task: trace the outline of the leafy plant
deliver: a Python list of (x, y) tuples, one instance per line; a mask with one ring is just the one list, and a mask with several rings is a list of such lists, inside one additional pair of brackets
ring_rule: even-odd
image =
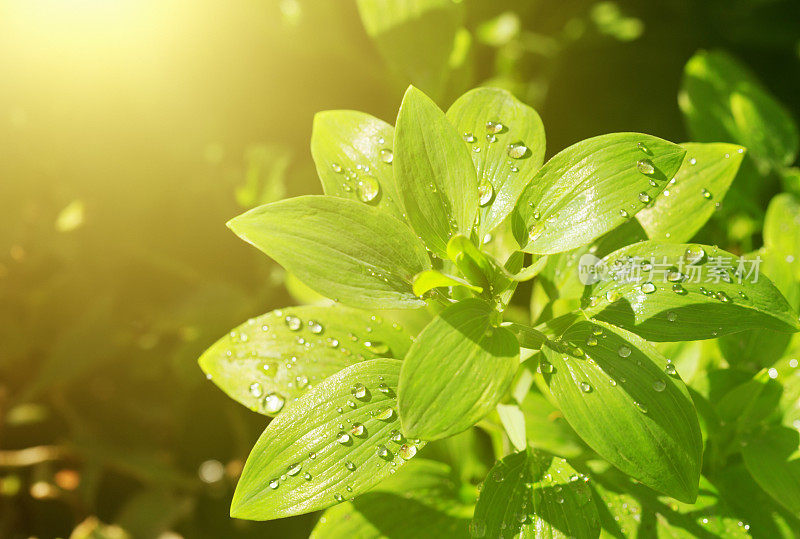
[[(798, 515), (796, 431), (772, 424), (761, 439), (762, 420), (775, 412), (782, 393), (774, 391), (772, 369), (749, 380), (721, 368), (723, 379), (689, 386), (680, 374), (697, 377), (686, 361), (689, 348), (746, 330), (788, 335), (800, 329), (797, 313), (784, 296), (788, 288), (762, 275), (749, 280), (740, 267), (756, 263), (711, 246), (688, 242), (709, 218), (735, 177), (746, 151), (741, 145), (716, 143), (678, 144), (640, 133), (615, 133), (591, 138), (566, 148), (544, 163), (545, 135), (539, 115), (505, 91), (484, 87), (463, 94), (445, 113), (421, 91), (411, 86), (402, 100), (395, 127), (357, 111), (331, 111), (317, 114), (312, 135), (312, 152), (325, 194), (301, 196), (260, 206), (228, 222), (235, 233), (274, 259), (309, 287), (332, 301), (323, 305), (282, 309), (247, 321), (208, 350), (199, 361), (207, 376), (236, 400), (272, 419), (248, 458), (231, 507), (231, 516), (265, 521), (327, 508), (314, 533), (321, 537), (465, 535), (490, 536), (592, 537), (628, 533), (647, 514), (647, 525), (670, 532), (746, 534), (744, 523), (732, 521), (721, 508), (724, 490), (736, 487), (735, 473), (756, 481), (791, 513), (784, 517), (791, 528)], [(498, 460), (486, 474), (475, 449), (487, 435)], [(511, 300), (534, 277), (530, 317)], [(798, 249), (780, 234), (764, 232), (773, 251)], [(748, 441), (741, 453), (748, 473), (727, 466), (729, 456)], [(777, 210), (768, 230), (782, 227), (783, 211)], [(781, 163), (786, 164), (784, 147), (765, 139), (763, 147), (779, 148)], [(480, 473), (487, 476), (478, 495), (471, 482)], [(629, 271), (650, 275), (631, 281)], [(739, 267), (719, 263), (738, 259)]]

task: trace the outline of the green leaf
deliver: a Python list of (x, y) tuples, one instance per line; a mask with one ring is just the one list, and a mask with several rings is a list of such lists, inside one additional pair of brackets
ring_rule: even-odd
[(539, 254), (548, 254), (564, 252), (590, 242), (623, 223), (642, 209), (645, 204), (659, 196), (679, 169), (686, 151), (678, 145), (652, 136), (636, 133), (614, 133), (588, 139), (571, 146), (551, 158), (532, 179), (520, 197), (515, 210), (514, 235), (524, 251)]
[(444, 93), (451, 66), (456, 67), (451, 61), (458, 43), (457, 38), (463, 15), (463, 6), (451, 0), (358, 0), (359, 13), (367, 33), (375, 42), (380, 52), (390, 66), (398, 72), (403, 81), (410, 81), (432, 95), (439, 97)]
[(518, 100), (508, 91), (496, 88), (477, 88), (466, 93), (456, 100), (447, 112), (447, 117), (455, 126), (470, 148), (478, 179), (481, 208), (479, 212), (479, 238), (483, 237), (497, 227), (512, 211), (523, 189), (543, 163), (545, 152), (545, 137), (543, 124), (536, 111)]
[(497, 412), (503, 426), (512, 444), (518, 451), (522, 451), (527, 447), (526, 440), (526, 436), (525, 419), (524, 415), (518, 406), (513, 404), (497, 404)]
[(604, 258), (602, 263), (610, 273), (585, 293), (589, 298), (589, 305), (584, 311), (591, 316), (634, 332), (651, 341), (689, 340), (706, 339), (753, 328), (767, 328), (782, 331), (796, 331), (800, 326), (798, 318), (781, 294), (765, 276), (754, 274), (759, 263), (744, 262), (740, 284), (737, 274), (740, 258), (714, 247), (686, 244), (673, 244), (653, 239), (619, 249)]
[(565, 460), (536, 450), (529, 450), (512, 454), (495, 464), (483, 485), (470, 528), (473, 537), (486, 537), (490, 538), (512, 536), (546, 538), (571, 537), (581, 539), (598, 537), (600, 529), (598, 514), (588, 485)]
[(311, 533), (311, 539), (359, 538), (364, 539), (388, 537), (468, 537), (468, 529), (472, 508), (460, 501), (457, 485), (453, 480), (451, 468), (443, 463), (421, 459), (415, 459), (406, 464), (397, 474), (386, 479), (370, 491), (349, 502), (342, 503), (326, 510)]
[(723, 199), (738, 171), (744, 155), (744, 148), (732, 144), (716, 143), (707, 144), (697, 143), (688, 143), (680, 145), (686, 149), (687, 153), (682, 165), (661, 196), (655, 198), (654, 203), (640, 211), (636, 216), (650, 239), (669, 239), (673, 242), (688, 242), (710, 217)]
[(791, 164), (796, 157), (800, 143), (797, 127), (788, 112), (758, 81), (749, 70), (731, 56), (721, 51), (700, 51), (686, 63), (679, 99), (679, 104), (687, 122), (692, 138), (702, 142), (713, 142), (722, 141), (738, 143), (746, 147), (754, 158), (771, 166)]
[(531, 447), (570, 458), (578, 457), (584, 451), (585, 447), (558, 409), (540, 393), (531, 391), (527, 394), (520, 404), (520, 408), (523, 412), (525, 417), (526, 436)]
[(765, 248), (779, 258), (782, 262), (789, 266), (790, 270), (796, 281), (800, 281), (800, 202), (798, 198), (788, 193), (778, 195), (772, 199), (766, 213), (763, 232)]
[(311, 151), (325, 194), (353, 199), (373, 205), (385, 210), (401, 220), (405, 220), (395, 185), (392, 166), (393, 158), (394, 127), (366, 113), (347, 110), (335, 110), (317, 113), (314, 118), (311, 140)]
[(762, 432), (756, 432), (741, 449), (746, 467), (760, 486), (777, 501), (789, 510), (796, 517), (800, 517), (800, 435), (797, 430), (784, 427), (776, 426)]
[(330, 196), (301, 196), (258, 207), (231, 220), (228, 225), (236, 234), (270, 256), (314, 290), (326, 296), (352, 306), (366, 308), (414, 308), (422, 306), (423, 302), (412, 293), (413, 276), (431, 267), (429, 258), (422, 244), (405, 224), (377, 208), (358, 202)]
[(514, 336), (508, 329), (491, 326), (493, 311), (489, 305), (479, 299), (467, 299), (446, 308), (416, 338), (404, 360), (400, 378), (399, 409), (403, 433), (408, 437), (434, 440), (455, 434), (468, 428), (492, 410), (510, 386), (519, 363), (519, 347)]
[(449, 241), (447, 247), (447, 256), (455, 263), (457, 268), (472, 282), (479, 285), (491, 294), (501, 293), (510, 287), (513, 279), (489, 256), (477, 248), (465, 235), (454, 235)]
[(420, 446), (403, 439), (396, 430), (398, 426), (395, 393), (401, 362), (393, 359), (373, 359), (350, 366), (325, 380), (304, 395), (269, 424), (251, 451), (234, 494), (231, 510), (232, 517), (255, 520), (268, 520), (319, 510), (363, 493), (392, 473), (414, 455)]
[(249, 320), (212, 345), (199, 359), (200, 366), (209, 378), (232, 398), (253, 410), (266, 415), (277, 415), (286, 404), (298, 398), (326, 378), (348, 366), (366, 359), (381, 357), (403, 358), (411, 343), (409, 335), (401, 328), (369, 313), (339, 306), (308, 306), (277, 310)]
[(434, 288), (460, 286), (479, 293), (483, 291), (481, 287), (472, 285), (468, 282), (458, 277), (442, 273), (437, 270), (427, 270), (414, 277), (413, 284), (413, 291), (417, 296), (421, 296), (427, 292)]
[(451, 236), (458, 232), (470, 236), (478, 207), (478, 196), (475, 170), (467, 149), (457, 132), (434, 102), (419, 90), (411, 86), (406, 92), (398, 114), (395, 141), (395, 181), (409, 221), (414, 229), (430, 250), (444, 259), (447, 255), (446, 246)]
[(692, 502), (697, 494), (702, 452), (702, 441), (697, 416), (687, 389), (663, 356), (643, 339), (612, 326), (582, 321), (571, 326), (563, 335), (563, 343), (553, 343), (542, 350), (548, 362), (543, 361), (540, 368), (551, 391), (567, 421), (588, 445), (616, 467), (650, 487), (682, 501)]

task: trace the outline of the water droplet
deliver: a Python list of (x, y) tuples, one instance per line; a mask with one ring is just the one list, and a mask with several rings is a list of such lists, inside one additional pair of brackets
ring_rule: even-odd
[(648, 409), (642, 404), (638, 402), (634, 402), (634, 403), (639, 410), (643, 413), (648, 413)]
[(464, 133), (463, 134), (463, 139), (464, 141), (469, 143), (473, 143), (476, 141), (476, 137), (470, 132), (466, 132)]
[(617, 383), (613, 378), (608, 380), (611, 386), (616, 386), (617, 384)]
[(501, 122), (493, 121), (487, 121), (485, 125), (486, 129), (488, 133), (496, 134), (501, 132), (505, 128)]
[(279, 483), (278, 479), (271, 479), (269, 483), (269, 487), (274, 490), (278, 488), (279, 487)]
[(689, 164), (691, 165), (695, 165), (697, 162), (698, 161), (694, 158), (692, 158), (689, 160)]
[(712, 193), (705, 188), (704, 187), (701, 191), (702, 196), (707, 199), (711, 199), (712, 197)]
[(287, 315), (285, 318), (285, 323), (288, 328), (292, 331), (299, 331), (302, 326), (302, 320), (298, 317), (291, 315)]
[(653, 382), (653, 389), (657, 392), (663, 392), (666, 387), (666, 382), (663, 380), (657, 380)]
[(393, 153), (391, 150), (387, 149), (381, 149), (379, 153), (380, 158), (382, 162), (389, 164), (392, 163), (393, 159)]
[(579, 385), (581, 390), (582, 391), (586, 393), (591, 392), (592, 388), (591, 385), (585, 382), (581, 382)]
[(408, 460), (415, 456), (417, 452), (416, 446), (408, 444), (403, 444), (398, 451), (399, 455), (405, 460)]
[(345, 501), (343, 500), (345, 500), (343, 496), (337, 493), (338, 494), (334, 494), (334, 500), (340, 503)]
[(689, 264), (696, 264), (702, 261), (706, 254), (703, 248), (699, 246), (689, 246), (684, 253), (684, 257)]
[(554, 370), (554, 366), (550, 363), (546, 361), (542, 361), (540, 365), (540, 371), (545, 374), (553, 373), (555, 369)]
[(493, 143), (497, 141), (497, 139), (496, 135), (490, 133), (486, 135), (486, 139), (489, 143)]
[(365, 398), (367, 393), (367, 389), (362, 383), (357, 383), (352, 387), (351, 392), (356, 398), (361, 399)]
[(480, 146), (474, 146), (472, 149), (473, 152), (475, 153), (479, 153), (481, 150)]
[(308, 481), (310, 481), (312, 478), (311, 474), (307, 472), (306, 471), (303, 475), (303, 478)]
[(353, 462), (348, 460), (345, 464), (346, 469), (352, 472), (353, 471), (355, 471), (356, 467), (356, 466)]
[(405, 439), (405, 438), (402, 433), (396, 430), (393, 430), (390, 434), (390, 440), (396, 443), (402, 443)]
[(645, 294), (649, 294), (655, 292), (656, 288), (654, 284), (651, 282), (646, 282), (641, 285), (641, 291), (645, 293)]
[(317, 321), (309, 320), (308, 322), (309, 330), (314, 334), (320, 334), (324, 331), (324, 327), (318, 322)]
[(337, 436), (337, 441), (341, 444), (346, 444), (350, 442), (350, 435), (342, 431)]
[(629, 218), (629, 213), (624, 209), (620, 209), (619, 214), (620, 212), (621, 217), (625, 218), (625, 219)]
[(362, 202), (369, 203), (375, 200), (380, 193), (380, 185), (376, 178), (366, 175), (360, 178), (357, 184), (357, 193), (359, 198)]
[(494, 191), (492, 183), (486, 179), (482, 179), (478, 187), (479, 203), (481, 207), (488, 205), (492, 199), (494, 194)]
[(620, 294), (615, 290), (610, 290), (605, 293), (606, 300), (612, 303), (616, 302), (620, 297)]
[(625, 358), (630, 356), (632, 352), (630, 348), (624, 345), (619, 347), (618, 352), (618, 353), (621, 357)]
[(343, 169), (342, 169), (341, 165), (340, 165), (336, 163), (332, 163), (331, 168), (337, 173), (341, 173)]
[(376, 454), (380, 457), (384, 459), (386, 459), (390, 458), (390, 452), (386, 446), (381, 444), (377, 447)]
[(482, 520), (479, 519), (471, 521), (470, 526), (470, 533), (472, 537), (477, 538), (481, 538), (485, 537), (486, 531), (486, 523)]
[(514, 159), (519, 159), (525, 156), (528, 152), (527, 146), (517, 143), (507, 145), (507, 155)]
[(667, 280), (670, 282), (677, 282), (682, 280), (683, 279), (683, 275), (678, 271), (669, 271), (667, 274)]
[(285, 403), (285, 399), (280, 395), (276, 393), (270, 393), (265, 397), (263, 401), (263, 405), (264, 411), (270, 414), (274, 414), (280, 411), (283, 407)]
[(376, 354), (386, 354), (389, 350), (389, 346), (384, 343), (376, 341), (365, 341), (363, 345), (371, 351)]
[(585, 341), (587, 346), (595, 346), (599, 343), (598, 342), (597, 338), (593, 336), (588, 336)]
[(291, 476), (295, 476), (296, 475), (301, 471), (302, 465), (299, 463), (295, 463), (287, 468), (287, 474)]
[(716, 293), (715, 297), (720, 301), (727, 303), (731, 302), (731, 300), (729, 296), (724, 292), (720, 291)]
[(638, 161), (637, 162), (637, 169), (643, 174), (647, 175), (651, 175), (655, 173), (655, 169), (653, 164), (651, 160), (647, 159), (643, 159)]
[(384, 383), (380, 383), (378, 386), (378, 390), (382, 393), (387, 394), (391, 391), (389, 387)]
[(665, 370), (666, 374), (671, 375), (675, 375), (677, 371), (673, 363), (668, 362), (666, 366), (665, 365)]
[(637, 144), (637, 148), (649, 155), (652, 155), (652, 153), (643, 142), (638, 142)]
[(642, 203), (646, 203), (650, 202), (651, 198), (646, 192), (640, 192), (638, 196), (638, 198)]
[(672, 285), (672, 290), (676, 293), (680, 295), (685, 295), (688, 293), (686, 289), (680, 284), (676, 284), (678, 283)]
[(387, 408), (385, 409), (377, 412), (375, 416), (377, 419), (384, 420), (388, 420), (392, 418), (395, 411), (391, 408)]
[(252, 397), (256, 398), (260, 398), (263, 394), (263, 389), (262, 385), (258, 382), (252, 382), (249, 387), (249, 392)]
[(673, 311), (669, 311), (667, 314), (667, 320), (671, 322), (673, 322), (677, 320), (677, 314), (674, 312)]

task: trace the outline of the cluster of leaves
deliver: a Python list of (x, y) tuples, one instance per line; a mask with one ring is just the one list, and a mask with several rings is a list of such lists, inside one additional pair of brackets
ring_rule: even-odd
[[(328, 508), (314, 531), (319, 537), (467, 533), (480, 538), (516, 535), (595, 537), (656, 528), (677, 533), (746, 535), (751, 522), (765, 532), (791, 530), (800, 514), (796, 431), (783, 425), (796, 419), (797, 375), (782, 387), (778, 364), (800, 324), (796, 311), (800, 275), (796, 271), (798, 204), (788, 195), (775, 201), (766, 221), (763, 274), (753, 281), (716, 267), (711, 261), (737, 257), (718, 248), (689, 242), (711, 217), (744, 161), (778, 153), (781, 168), (796, 157), (796, 130), (791, 123), (774, 139), (753, 133), (787, 117), (763, 90), (738, 86), (737, 106), (686, 80), (681, 101), (693, 132), (712, 122), (698, 117), (709, 112), (729, 132), (702, 137), (729, 141), (736, 128), (753, 140), (755, 155), (747, 158), (744, 145), (714, 142), (677, 144), (639, 133), (613, 133), (578, 142), (544, 162), (545, 134), (538, 114), (503, 90), (482, 87), (462, 95), (446, 113), (414, 86), (403, 97), (395, 127), (361, 112), (329, 111), (316, 116), (311, 146), (325, 195), (297, 197), (261, 206), (233, 219), (228, 226), (330, 302), (281, 310), (246, 321), (208, 350), (199, 361), (205, 373), (232, 398), (273, 419), (249, 455), (230, 512), (237, 518), (267, 520)], [(613, 269), (629, 261), (663, 261), (668, 269), (663, 280), (633, 283), (615, 278), (586, 284), (578, 279), (579, 264), (588, 254)], [(729, 507), (731, 492), (755, 483), (776, 501), (759, 500), (766, 515), (742, 520), (747, 508)], [(476, 463), (477, 439), (488, 434), (498, 460), (488, 472)], [(534, 278), (529, 314), (511, 302), (517, 287)], [(747, 354), (768, 344), (773, 354), (748, 371)], [(412, 458), (427, 445), (427, 455), (449, 454), (446, 463)], [(695, 63), (717, 57), (700, 54), (687, 65), (688, 78)], [(470, 479), (485, 479), (478, 498)], [(722, 93), (727, 73), (710, 85)], [(727, 104), (743, 113), (733, 122)]]

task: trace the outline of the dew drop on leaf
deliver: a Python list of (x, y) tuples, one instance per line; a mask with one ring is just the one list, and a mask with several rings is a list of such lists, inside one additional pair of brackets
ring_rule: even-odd
[(585, 341), (587, 346), (595, 346), (599, 343), (598, 342), (597, 338), (593, 336), (588, 336)]
[(363, 424), (357, 423), (353, 423), (350, 432), (355, 436), (361, 436), (365, 433), (365, 428)]
[(356, 466), (353, 462), (348, 460), (345, 464), (346, 469), (352, 472), (353, 471), (355, 471), (356, 467)]
[(369, 203), (377, 199), (377, 198), (380, 193), (380, 184), (373, 176), (365, 175), (360, 178), (357, 184), (357, 193), (359, 198), (362, 202)]
[(285, 318), (285, 323), (288, 328), (292, 331), (297, 331), (301, 329), (302, 325), (302, 320), (298, 317), (291, 315), (287, 315)]
[(646, 203), (650, 202), (651, 198), (650, 195), (645, 192), (640, 192), (638, 196), (638, 198), (642, 203)]
[(492, 199), (494, 194), (493, 184), (485, 178), (481, 180), (481, 181), (478, 187), (479, 203), (481, 207), (488, 205)]
[(301, 471), (302, 466), (299, 462), (294, 464), (290, 465), (287, 470), (287, 474), (291, 476), (295, 476), (296, 475)]
[(675, 375), (677, 371), (676, 370), (675, 366), (671, 363), (668, 362), (666, 366), (665, 365), (665, 370), (666, 374), (671, 375)]
[(392, 418), (395, 411), (391, 408), (387, 408), (385, 409), (377, 412), (375, 416), (377, 419), (384, 420), (388, 420)]
[(392, 163), (393, 159), (393, 153), (391, 150), (387, 149), (381, 149), (379, 153), (381, 161), (388, 164)]
[(618, 353), (621, 357), (625, 358), (630, 356), (632, 351), (629, 347), (623, 345), (619, 347), (618, 352)]
[(673, 322), (677, 320), (677, 314), (674, 312), (673, 311), (669, 311), (667, 314), (667, 320), (671, 322)]
[(285, 399), (280, 395), (276, 393), (270, 393), (264, 398), (263, 403), (263, 407), (266, 412), (272, 414), (279, 412), (283, 407), (285, 403)]
[(341, 444), (346, 444), (350, 442), (350, 435), (344, 432), (340, 432), (337, 436), (337, 441)]
[(698, 246), (689, 246), (684, 253), (684, 257), (689, 264), (695, 264), (701, 262), (704, 258), (706, 254), (702, 247)]
[(407, 444), (403, 444), (398, 451), (399, 455), (405, 460), (409, 460), (416, 455), (417, 449), (414, 445)]
[(664, 380), (657, 380), (653, 382), (653, 389), (657, 392), (662, 392), (666, 388), (666, 384)]
[(506, 151), (508, 156), (514, 159), (519, 159), (525, 156), (528, 152), (528, 148), (523, 144), (516, 143), (512, 144), (509, 144)]
[(272, 479), (269, 483), (269, 487), (274, 490), (275, 488), (276, 490), (279, 486), (279, 482), (278, 479)]
[(651, 175), (655, 173), (655, 169), (653, 163), (648, 159), (642, 159), (637, 162), (637, 168), (640, 173), (647, 175)]
[(580, 382), (579, 386), (581, 390), (582, 391), (586, 393), (591, 392), (592, 388), (591, 385), (585, 382)]
[(710, 199), (712, 198), (712, 194), (708, 189), (704, 188), (701, 191), (702, 196), (706, 199)]
[(308, 323), (309, 327), (309, 330), (314, 334), (320, 334), (324, 331), (324, 327), (318, 322), (311, 320), (310, 319)]
[(463, 133), (463, 140), (468, 143), (473, 143), (476, 141), (476, 137), (470, 132), (467, 132)]
[(647, 294), (653, 293), (656, 289), (655, 285), (651, 282), (647, 282), (641, 285), (641, 291)]
[(254, 382), (249, 385), (249, 392), (252, 397), (256, 398), (260, 398), (263, 394), (263, 389), (262, 385), (258, 382)]
[(351, 388), (351, 392), (357, 399), (362, 399), (366, 396), (367, 392), (366, 388), (362, 383), (357, 383)]
[(494, 134), (500, 133), (504, 127), (501, 122), (493, 121), (487, 121), (485, 125), (487, 133)]

